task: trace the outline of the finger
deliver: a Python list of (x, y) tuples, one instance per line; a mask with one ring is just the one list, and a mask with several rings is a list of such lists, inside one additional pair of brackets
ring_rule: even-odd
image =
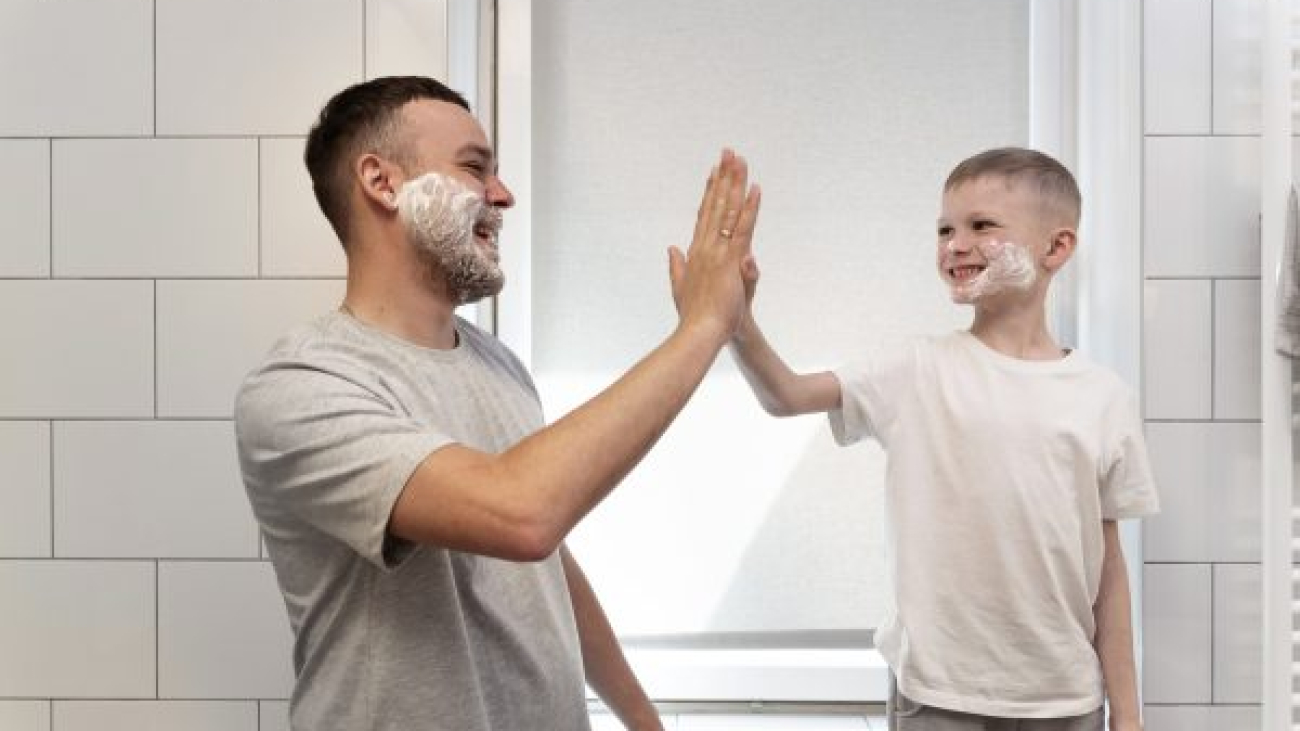
[(724, 238), (730, 238), (735, 235), (748, 185), (748, 171), (747, 162), (742, 156), (735, 156), (732, 175), (728, 181), (729, 185), (723, 192), (726, 202), (718, 221), (718, 233)]
[(719, 168), (720, 175), (712, 192), (712, 197), (701, 240), (712, 240), (717, 234), (730, 199), (730, 189), (735, 183), (738, 159), (734, 152), (728, 148), (724, 148)]
[(711, 207), (720, 174), (720, 165), (715, 165), (711, 167), (705, 190), (697, 212), (697, 220), (691, 241), (698, 241), (708, 230), (708, 223)]
[(755, 183), (749, 190), (739, 215), (733, 240), (742, 247), (741, 255), (752, 256), (752, 239), (761, 205), (761, 187)]

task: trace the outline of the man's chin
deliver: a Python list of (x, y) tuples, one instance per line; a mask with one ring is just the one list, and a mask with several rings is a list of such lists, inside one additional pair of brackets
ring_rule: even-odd
[(491, 281), (485, 282), (478, 282), (470, 286), (462, 287), (456, 291), (454, 299), (460, 305), (475, 304), (487, 298), (495, 296), (503, 290), (505, 279), (502, 275)]

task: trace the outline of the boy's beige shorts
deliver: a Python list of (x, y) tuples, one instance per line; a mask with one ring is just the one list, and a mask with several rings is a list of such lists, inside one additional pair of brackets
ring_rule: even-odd
[(1099, 708), (1091, 713), (1079, 716), (1046, 719), (1000, 718), (969, 714), (922, 705), (902, 695), (891, 675), (890, 692), (887, 704), (888, 727), (890, 731), (1104, 731), (1104, 708)]

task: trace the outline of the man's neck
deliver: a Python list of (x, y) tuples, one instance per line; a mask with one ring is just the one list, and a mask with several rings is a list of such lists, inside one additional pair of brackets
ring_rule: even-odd
[(424, 274), (410, 267), (402, 269), (399, 276), (366, 276), (366, 267), (350, 267), (345, 298), (342, 309), (361, 322), (422, 347), (437, 349), (452, 349), (457, 343), (454, 312), (455, 306), (445, 294), (419, 278)]

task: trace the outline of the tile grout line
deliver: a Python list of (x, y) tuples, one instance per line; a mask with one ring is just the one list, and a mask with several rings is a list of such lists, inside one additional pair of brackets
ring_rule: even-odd
[(49, 533), (50, 547), (49, 557), (52, 561), (56, 556), (56, 543), (55, 518), (56, 514), (55, 491), (55, 454), (54, 421), (50, 419), (47, 423), (49, 452), (49, 479), (50, 527)]
[(1209, 316), (1210, 344), (1209, 363), (1210, 367), (1209, 400), (1210, 421), (1217, 421), (1217, 410), (1216, 387), (1218, 375), (1217, 368), (1217, 279), (1210, 279), (1210, 307)]

